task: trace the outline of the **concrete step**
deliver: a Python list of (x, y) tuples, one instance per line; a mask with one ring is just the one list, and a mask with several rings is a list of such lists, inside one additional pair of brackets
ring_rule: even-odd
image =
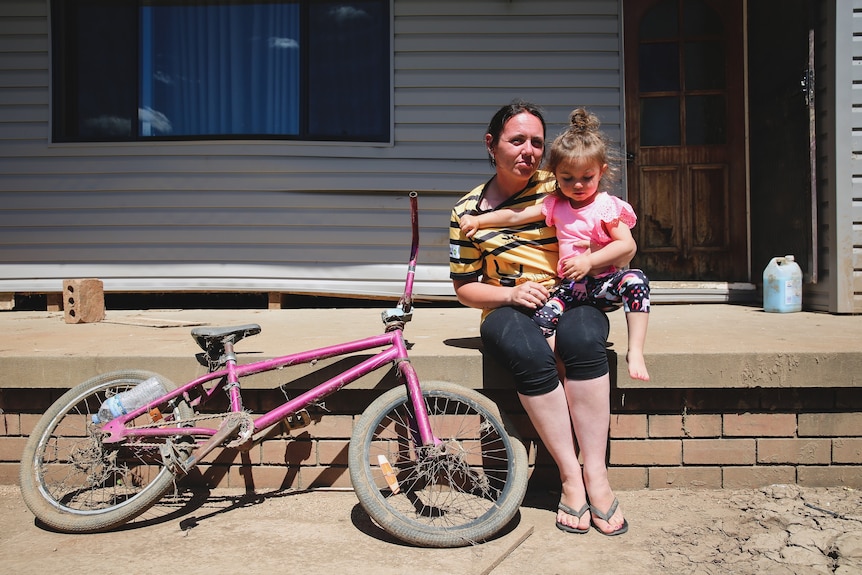
[[(0, 312), (4, 342), (0, 348), (0, 388), (69, 388), (97, 374), (121, 368), (149, 369), (180, 383), (203, 373), (194, 355), (200, 351), (188, 333), (194, 326), (222, 326), (258, 323), (263, 332), (237, 344), (241, 363), (327, 346), (381, 333), (380, 308), (352, 309), (215, 310), (108, 310), (103, 322), (66, 324), (62, 312)], [(760, 308), (728, 304), (653, 305), (646, 350), (650, 382), (630, 380), (625, 363), (626, 333), (624, 312), (611, 313), (610, 357), (617, 388), (784, 388), (859, 387), (862, 383), (862, 318), (806, 312), (780, 314), (764, 313)], [(482, 357), (479, 333), (479, 311), (461, 307), (419, 306), (404, 333), (411, 346), (410, 357), (422, 379), (450, 381), (473, 388), (498, 389), (512, 386), (505, 373)], [(261, 389), (285, 382), (287, 373), (277, 372), (244, 380), (243, 386)], [(335, 360), (290, 369), (300, 379)], [(383, 373), (356, 382), (360, 387), (371, 388), (380, 383)]]

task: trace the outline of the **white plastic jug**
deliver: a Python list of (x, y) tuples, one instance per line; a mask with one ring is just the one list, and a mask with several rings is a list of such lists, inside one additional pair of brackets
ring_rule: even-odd
[(784, 313), (801, 311), (802, 305), (802, 272), (793, 255), (773, 258), (766, 267), (763, 273), (763, 308), (765, 312), (773, 312)]

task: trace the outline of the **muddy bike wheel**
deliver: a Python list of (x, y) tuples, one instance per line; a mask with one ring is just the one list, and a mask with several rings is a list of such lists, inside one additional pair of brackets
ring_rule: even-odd
[(372, 519), (386, 531), (404, 541), (424, 547), (458, 547), (487, 540), (508, 524), (517, 513), (526, 491), (528, 479), (527, 453), (521, 441), (493, 402), (476, 391), (446, 382), (423, 383), (423, 396), (433, 432), (443, 442), (437, 447), (419, 447), (410, 402), (403, 386), (387, 392), (371, 403), (357, 422), (349, 447), (349, 470), (354, 489), (362, 506)]
[[(168, 390), (176, 389), (175, 384), (155, 373), (137, 370), (123, 370), (99, 375), (73, 388), (58, 399), (46, 412), (34, 428), (26, 444), (21, 460), (20, 485), (23, 499), (35, 516), (47, 526), (60, 531), (74, 533), (106, 531), (124, 524), (141, 515), (160, 500), (174, 484), (174, 474), (163, 462), (161, 446), (170, 442), (177, 460), (184, 461), (190, 453), (190, 437), (150, 438), (145, 441), (129, 440), (114, 445), (101, 442), (101, 425), (92, 420), (105, 398), (128, 389), (153, 376), (158, 377)], [(162, 419), (156, 425), (176, 426), (179, 421), (193, 416), (194, 412), (184, 400), (158, 406)], [(128, 423), (132, 425), (153, 425), (153, 418), (147, 413)]]

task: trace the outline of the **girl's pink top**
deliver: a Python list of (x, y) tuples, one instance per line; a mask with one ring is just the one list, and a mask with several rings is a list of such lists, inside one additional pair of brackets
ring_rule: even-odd
[(613, 241), (601, 223), (611, 224), (620, 221), (632, 229), (638, 220), (632, 206), (620, 198), (604, 192), (598, 192), (593, 202), (581, 208), (573, 208), (567, 198), (554, 194), (548, 195), (544, 200), (542, 209), (548, 225), (555, 226), (559, 245), (559, 257), (558, 274), (562, 275), (562, 263), (568, 258), (584, 253), (590, 245), (596, 248), (602, 247)]

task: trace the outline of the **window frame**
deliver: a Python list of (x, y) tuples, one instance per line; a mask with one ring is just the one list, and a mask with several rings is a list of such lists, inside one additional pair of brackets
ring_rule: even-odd
[[(86, 136), (78, 125), (75, 130), (69, 129), (69, 112), (80, 115), (80, 109), (68, 103), (70, 94), (78, 88), (63, 80), (71, 72), (78, 72), (65, 61), (71, 58), (63, 49), (68, 41), (68, 36), (79, 33), (80, 26), (68, 23), (68, 0), (49, 0), (49, 41), (50, 133), (50, 143), (55, 144), (135, 145), (172, 142), (186, 144), (257, 142), (264, 144), (364, 147), (394, 147), (395, 124), (394, 119), (394, 0), (369, 0), (386, 10), (387, 20), (384, 25), (385, 47), (381, 45), (381, 62), (385, 61), (379, 75), (386, 78), (388, 85), (381, 91), (386, 93), (386, 102), (377, 110), (381, 114), (379, 137), (358, 137), (345, 138), (308, 132), (308, 102), (315, 97), (305, 83), (309, 72), (308, 42), (302, 44), (300, 76), (302, 94), (299, 101), (299, 117), (300, 129), (298, 134), (228, 134), (142, 135), (140, 128), (141, 84), (140, 29), (141, 9), (149, 0), (128, 0), (127, 4), (135, 13), (135, 26), (138, 31), (134, 41), (136, 49), (133, 58), (135, 63), (133, 75), (135, 80), (131, 132), (127, 137)], [(302, 15), (301, 36), (308, 37), (308, 7), (320, 0), (289, 0), (285, 3), (300, 4)], [(279, 0), (211, 0), (223, 4), (238, 4), (273, 3)], [(104, 4), (116, 6), (121, 0), (105, 0)], [(58, 12), (66, 13), (61, 23)], [(179, 5), (185, 0), (173, 0)], [(333, 5), (341, 3), (332, 0)]]

